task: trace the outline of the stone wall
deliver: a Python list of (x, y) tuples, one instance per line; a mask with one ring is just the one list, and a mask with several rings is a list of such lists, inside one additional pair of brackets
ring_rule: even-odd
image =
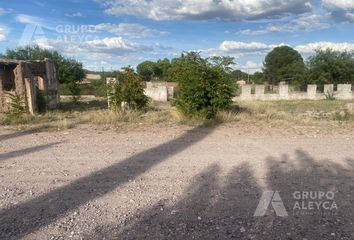
[(354, 99), (354, 95), (351, 84), (337, 84), (337, 91), (334, 91), (334, 85), (330, 84), (324, 85), (323, 92), (320, 92), (317, 85), (307, 85), (307, 92), (291, 92), (289, 89), (289, 85), (281, 84), (278, 89), (278, 93), (265, 93), (265, 85), (254, 85), (254, 94), (252, 94), (252, 85), (245, 85), (241, 87), (242, 91), (241, 95), (234, 100), (242, 99), (240, 100), (298, 100), (305, 99), (316, 100), (325, 99), (332, 96), (336, 99)]
[(172, 86), (168, 86), (168, 83), (166, 82), (146, 82), (145, 95), (151, 98), (152, 100), (157, 101), (163, 101), (165, 102), (169, 100), (174, 98), (174, 87)]

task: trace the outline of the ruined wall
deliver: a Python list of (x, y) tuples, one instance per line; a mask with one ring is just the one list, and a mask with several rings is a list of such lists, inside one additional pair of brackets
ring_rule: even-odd
[(48, 104), (48, 109), (53, 109), (57, 108), (60, 102), (60, 95), (58, 90), (59, 88), (59, 83), (58, 76), (54, 62), (50, 61), (51, 60), (46, 60), (45, 62), (46, 76), (45, 74), (46, 80), (47, 81), (43, 81), (47, 83), (46, 89), (47, 95), (48, 95), (50, 100)]
[(3, 89), (3, 84), (1, 78), (2, 80), (4, 75), (4, 71), (1, 67), (0, 70), (0, 112), (4, 112), (8, 111), (6, 102), (5, 95)]
[(17, 65), (15, 64), (0, 64), (0, 112), (5, 112), (9, 111), (9, 103), (10, 99), (9, 98), (9, 94), (15, 94), (16, 84), (16, 77), (14, 71)]
[[(53, 109), (57, 107), (59, 103), (59, 94), (58, 90), (59, 84), (57, 75), (55, 65), (52, 61), (46, 59), (43, 61), (20, 61), (8, 60), (0, 61), (0, 66), (6, 66), (13, 65), (15, 66), (11, 73), (13, 75), (14, 85), (14, 93), (21, 96), (25, 99), (27, 110), (32, 114), (34, 114), (38, 108), (36, 100), (38, 91), (41, 93), (46, 100), (48, 109)], [(9, 108), (8, 98), (6, 97), (7, 93), (12, 91), (3, 88), (5, 80), (10, 78), (5, 70), (0, 73), (0, 112), (7, 112)]]
[(278, 93), (265, 93), (265, 85), (254, 85), (255, 92), (256, 93), (252, 94), (252, 85), (245, 85), (241, 87), (242, 92), (240, 97), (235, 98), (235, 100), (241, 99), (242, 100), (298, 100), (305, 99), (316, 100), (325, 99), (330, 96), (332, 96), (336, 99), (354, 99), (354, 94), (352, 90), (352, 84), (337, 84), (337, 91), (334, 91), (334, 85), (330, 84), (324, 85), (324, 91), (319, 93), (317, 85), (307, 85), (307, 92), (291, 92), (288, 85), (281, 84), (278, 89)]
[(15, 78), (16, 92), (18, 95), (25, 96), (24, 76), (25, 74), (25, 63), (21, 62), (17, 65), (17, 66), (14, 71)]

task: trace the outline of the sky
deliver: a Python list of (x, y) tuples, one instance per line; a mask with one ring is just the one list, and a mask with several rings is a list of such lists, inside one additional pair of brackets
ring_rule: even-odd
[(43, 48), (59, 51), (67, 57), (73, 57), (81, 61), (86, 69), (101, 71), (116, 70), (129, 65), (134, 67), (142, 61), (178, 57), (184, 51), (199, 51), (205, 57), (218, 55), (235, 57), (236, 68), (251, 73), (261, 69), (264, 58), (275, 46), (288, 45), (299, 51), (306, 60), (317, 49), (331, 48), (337, 51), (354, 51), (354, 0), (186, 0), (21, 0), (0, 0), (0, 53), (21, 46), (36, 44)]

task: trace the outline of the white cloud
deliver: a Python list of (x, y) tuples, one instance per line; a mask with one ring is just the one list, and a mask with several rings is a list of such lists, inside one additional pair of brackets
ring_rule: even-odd
[(354, 22), (354, 13), (346, 13), (345, 16), (348, 21), (353, 22)]
[(44, 19), (40, 17), (24, 14), (18, 14), (15, 16), (15, 20), (20, 23), (27, 25), (32, 25), (37, 26), (50, 30), (55, 31), (57, 26), (58, 26), (58, 22), (54, 20), (46, 18), (47, 19)]
[(83, 17), (83, 14), (80, 12), (73, 12), (75, 13), (66, 14), (66, 16), (71, 17)]
[(4, 15), (9, 12), (3, 8), (0, 8), (0, 16)]
[(96, 39), (88, 41), (80, 42), (69, 42), (64, 39), (48, 39), (44, 38), (40, 39), (35, 39), (33, 42), (43, 48), (61, 50), (59, 51), (63, 52), (68, 55), (79, 54), (87, 54), (87, 57), (90, 58), (91, 54), (105, 55), (118, 56), (122, 56), (134, 53), (141, 53), (150, 52), (154, 51), (154, 46), (143, 45), (136, 43), (128, 42), (121, 37), (115, 37), (109, 38)]
[(267, 44), (259, 42), (245, 42), (229, 41), (225, 41), (220, 44), (219, 49), (224, 52), (226, 53), (243, 52), (255, 53), (268, 51), (278, 46), (281, 46), (286, 45), (282, 43), (277, 45), (271, 44)]
[(352, 0), (322, 0), (322, 4), (324, 8), (328, 10), (330, 12), (333, 19), (338, 22), (348, 22), (353, 23), (354, 21), (354, 1)]
[(179, 20), (183, 19), (196, 20), (230, 20), (234, 21), (249, 20), (272, 18), (278, 18), (282, 16), (293, 14), (299, 14), (311, 11), (314, 0), (217, 0), (206, 0), (202, 1), (198, 0), (113, 0), (109, 1), (101, 0), (95, 0), (102, 4), (106, 9), (106, 13), (113, 15), (129, 15), (156, 20)]
[(279, 46), (283, 46), (287, 44), (282, 43), (278, 44), (268, 44), (260, 42), (249, 42), (229, 41), (223, 41), (217, 48), (213, 48), (205, 49), (193, 50), (201, 52), (202, 56), (206, 57), (215, 56), (230, 56), (236, 59), (244, 59), (251, 56), (258, 57), (263, 57), (274, 48)]
[[(62, 39), (36, 39), (32, 42), (38, 45), (42, 48), (59, 51), (65, 55), (79, 60), (83, 62), (85, 68), (99, 70), (103, 67), (118, 69), (121, 67), (129, 65), (134, 65), (142, 61), (142, 56), (144, 60), (146, 55), (153, 56), (157, 56), (157, 53), (162, 50), (156, 45), (145, 45), (128, 41), (120, 37), (115, 37), (111, 38), (104, 38), (81, 42), (68, 42)], [(166, 56), (166, 52), (164, 52), (162, 56)]]
[(324, 17), (319, 15), (314, 14), (314, 15), (300, 17), (300, 18), (293, 20), (287, 23), (279, 24), (269, 24), (264, 27), (265, 28), (257, 29), (256, 30), (250, 29), (242, 30), (238, 32), (239, 34), (250, 35), (257, 35), (270, 33), (291, 32), (304, 31), (308, 32), (318, 30), (325, 29), (330, 27), (330, 24), (326, 23), (322, 21)]
[(110, 24), (112, 23), (102, 23), (97, 25), (96, 24), (96, 29), (99, 30), (107, 31), (121, 36), (136, 37), (136, 38), (140, 37), (159, 36), (163, 36), (168, 34), (168, 32), (162, 32), (152, 29), (140, 24), (130, 23)]
[(331, 49), (335, 51), (344, 52), (344, 51), (353, 52), (354, 50), (354, 44), (346, 42), (340, 43), (331, 42), (321, 41), (322, 42), (317, 42), (309, 43), (304, 45), (300, 45), (295, 47), (296, 50), (302, 53), (314, 53), (314, 51), (319, 49), (320, 50)]
[(245, 68), (248, 69), (259, 69), (260, 67), (260, 65), (252, 61), (247, 61), (245, 65)]
[(237, 68), (245, 72), (247, 72), (251, 74), (252, 74), (262, 69), (262, 63), (257, 63), (253, 61), (249, 60), (244, 64), (240, 65)]
[(35, 25), (40, 24), (44, 21), (41, 18), (37, 17), (24, 14), (19, 14), (16, 16), (16, 20), (21, 23), (26, 24), (30, 24)]
[(0, 42), (6, 40), (8, 32), (7, 28), (3, 26), (0, 26)]
[(88, 41), (82, 46), (89, 51), (93, 51), (103, 53), (112, 53), (116, 55), (123, 55), (130, 52), (141, 52), (152, 51), (154, 47), (133, 43), (129, 43), (125, 41), (124, 41), (122, 37), (115, 37), (111, 38), (107, 38)]
[(322, 0), (322, 4), (326, 7), (329, 8), (335, 8), (339, 9), (348, 10), (354, 9), (354, 1), (352, 0)]

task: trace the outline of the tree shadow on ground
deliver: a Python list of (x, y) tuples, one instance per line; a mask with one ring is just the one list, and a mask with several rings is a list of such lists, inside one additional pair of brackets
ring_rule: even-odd
[(51, 143), (27, 148), (10, 152), (2, 153), (0, 153), (0, 161), (4, 161), (9, 159), (25, 155), (32, 153), (37, 152), (50, 148), (54, 146), (63, 143), (61, 142), (53, 142), (55, 143)]
[[(83, 239), (241, 239), (354, 239), (353, 227), (354, 219), (354, 179), (354, 160), (347, 159), (346, 166), (328, 160), (317, 161), (304, 151), (297, 150), (295, 160), (284, 154), (280, 160), (272, 157), (267, 158), (268, 173), (267, 178), (268, 189), (261, 189), (254, 177), (250, 167), (246, 164), (234, 168), (224, 180), (220, 180), (218, 166), (214, 165), (197, 176), (181, 198), (176, 204), (170, 205), (158, 204), (131, 217), (123, 225), (105, 225), (97, 227), (94, 232), (87, 234)], [(264, 190), (278, 191), (281, 197), (288, 216), (284, 217), (277, 216), (273, 206), (280, 206), (276, 198), (269, 199), (269, 204), (264, 216), (255, 217), (254, 215)], [(297, 200), (296, 191), (307, 192), (326, 192), (330, 191), (334, 193), (334, 200), (314, 198)], [(322, 201), (335, 202), (338, 207), (337, 209), (327, 209), (321, 208), (313, 210), (308, 209), (310, 200), (318, 203)], [(299, 210), (294, 208), (297, 201), (306, 208)]]
[(22, 131), (18, 131), (6, 134), (1, 134), (0, 137), (0, 142), (3, 141), (19, 137), (36, 133), (45, 131), (51, 128), (50, 127), (49, 125), (44, 125), (42, 126), (33, 128)]
[(43, 195), (17, 205), (8, 209), (4, 209), (0, 211), (0, 239), (17, 239), (25, 236), (51, 223), (57, 219), (63, 216), (69, 211), (74, 209), (94, 199), (110, 192), (121, 185), (137, 177), (163, 161), (193, 145), (205, 138), (217, 127), (207, 128), (201, 126), (187, 132), (180, 137), (158, 146), (132, 156), (124, 160), (79, 179), (67, 186), (61, 187)]

